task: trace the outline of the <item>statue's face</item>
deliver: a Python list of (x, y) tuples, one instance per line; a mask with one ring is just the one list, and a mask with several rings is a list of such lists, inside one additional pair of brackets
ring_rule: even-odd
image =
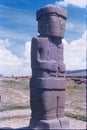
[(44, 15), (39, 19), (38, 24), (38, 30), (41, 35), (46, 36), (55, 36), (63, 38), (64, 37), (65, 25), (65, 20), (63, 18), (55, 16), (56, 15)]

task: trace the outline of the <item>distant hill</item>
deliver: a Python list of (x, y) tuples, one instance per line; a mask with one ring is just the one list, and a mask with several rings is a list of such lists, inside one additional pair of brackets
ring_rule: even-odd
[(84, 70), (78, 70), (66, 71), (66, 76), (70, 76), (73, 77), (71, 76), (78, 77), (85, 77), (86, 79), (87, 75), (87, 69), (82, 69)]
[(0, 74), (0, 78), (4, 77), (2, 76), (4, 75)]

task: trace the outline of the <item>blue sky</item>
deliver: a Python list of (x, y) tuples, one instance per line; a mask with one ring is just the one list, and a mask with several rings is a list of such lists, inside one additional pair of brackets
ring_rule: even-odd
[[(76, 63), (72, 65), (73, 61), (72, 60), (71, 62), (69, 58), (67, 58), (70, 52), (64, 53), (65, 58), (65, 62), (67, 65), (67, 70), (78, 69), (85, 69), (86, 59), (85, 53), (86, 45), (86, 0), (38, 0), (0, 0), (0, 48), (2, 49), (0, 52), (0, 73), (2, 73), (5, 75), (31, 75), (30, 58), (30, 50), (31, 42), (30, 42), (33, 36), (38, 34), (37, 30), (36, 11), (41, 8), (48, 4), (53, 4), (57, 6), (62, 7), (66, 9), (68, 13), (68, 17), (66, 22), (66, 26), (65, 37), (63, 41), (65, 45), (65, 51), (72, 49), (71, 50), (72, 55), (71, 57), (75, 59), (75, 57), (77, 57), (75, 62)], [(81, 42), (81, 40), (83, 42), (83, 46)], [(79, 46), (81, 47), (78, 51)], [(67, 48), (71, 47), (70, 48), (70, 49)], [(73, 45), (73, 50), (72, 48)], [(83, 50), (80, 49), (82, 48)], [(74, 55), (72, 54), (75, 53)]]

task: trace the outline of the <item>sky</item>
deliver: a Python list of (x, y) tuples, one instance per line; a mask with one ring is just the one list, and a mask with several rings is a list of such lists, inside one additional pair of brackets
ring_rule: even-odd
[(36, 11), (46, 5), (51, 4), (64, 8), (67, 12), (67, 16), (65, 33), (63, 41), (64, 47), (64, 62), (66, 65), (66, 70), (73, 70), (86, 69), (86, 34), (87, 36), (86, 21), (87, 16), (86, 13), (86, 9), (87, 5), (86, 0), (0, 0), (0, 74), (2, 74), (5, 76), (21, 76), (32, 75), (31, 64), (31, 41), (32, 37), (38, 34), (37, 27), (36, 15)]

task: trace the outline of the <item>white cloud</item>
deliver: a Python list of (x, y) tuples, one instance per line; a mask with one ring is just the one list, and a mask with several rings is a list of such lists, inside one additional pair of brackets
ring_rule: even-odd
[(58, 5), (66, 7), (69, 5), (77, 6), (78, 7), (82, 8), (86, 8), (87, 2), (86, 4), (86, 0), (65, 0), (63, 1), (56, 1), (55, 4)]
[(0, 40), (0, 48), (3, 47), (1, 48), (6, 47), (10, 46), (10, 42), (9, 39), (4, 39), (6, 40)]
[(82, 69), (86, 69), (86, 37), (87, 31), (85, 31), (85, 32), (80, 39), (73, 41), (72, 42), (68, 44), (65, 39), (63, 39), (64, 47), (65, 51), (64, 49), (64, 57), (66, 65), (67, 70), (73, 70)]
[[(8, 40), (10, 39), (6, 39), (4, 40), (0, 40), (0, 72), (1, 74), (10, 76), (12, 75), (16, 76), (25, 75), (31, 75), (31, 59), (30, 61), (31, 55), (31, 42), (29, 41), (25, 43), (25, 48), (24, 53), (20, 56), (22, 57), (19, 57), (11, 52), (8, 48), (8, 46), (10, 46), (12, 42), (12, 41)], [(68, 42), (64, 39), (63, 38), (64, 48), (64, 59), (67, 69), (67, 70), (71, 70), (84, 69), (86, 68), (86, 35), (87, 31), (85, 31), (85, 32), (80, 39), (73, 41), (70, 43), (66, 43)]]
[(25, 59), (30, 59), (31, 49), (31, 42), (29, 40), (28, 42), (26, 42), (25, 47), (24, 56), (27, 58)]
[(11, 44), (11, 40), (10, 42), (7, 38), (6, 40), (0, 40), (0, 72), (1, 74), (9, 76), (14, 75), (14, 76), (17, 75), (17, 76), (24, 75), (29, 75), (31, 74), (30, 61), (30, 54), (28, 54), (28, 49), (30, 52), (30, 44), (31, 46), (30, 42), (28, 42), (25, 44), (25, 48), (24, 57), (19, 58), (18, 56), (13, 54), (10, 50), (7, 49), (7, 46)]
[(24, 53), (24, 58), (22, 58), (23, 64), (23, 66), (28, 67), (31, 69), (31, 42), (29, 40), (27, 43), (26, 41)]

